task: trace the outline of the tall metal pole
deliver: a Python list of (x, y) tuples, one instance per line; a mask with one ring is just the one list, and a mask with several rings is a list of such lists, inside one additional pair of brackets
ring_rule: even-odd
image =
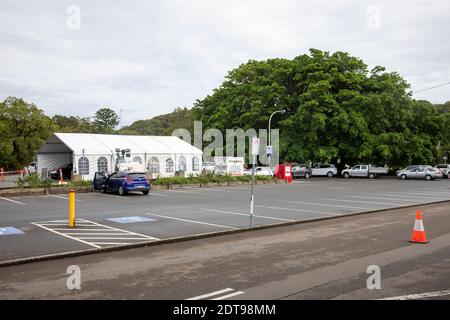
[(249, 226), (252, 227), (252, 223), (254, 210), (254, 192), (255, 174), (255, 169), (256, 157), (257, 156), (253, 155), (253, 159), (252, 174), (252, 180), (251, 191), (251, 195), (250, 214), (250, 221)]
[[(272, 118), (276, 113), (280, 113), (282, 114), (286, 112), (286, 110), (279, 110), (274, 112), (273, 112), (269, 118), (268, 127), (268, 144), (271, 148), (271, 122)], [(272, 165), (272, 161), (271, 163), (272, 157), (272, 153), (271, 153), (267, 156), (269, 156), (269, 167), (271, 171)]]

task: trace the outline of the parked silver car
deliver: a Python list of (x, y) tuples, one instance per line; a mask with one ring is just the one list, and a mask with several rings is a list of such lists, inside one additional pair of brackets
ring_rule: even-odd
[(438, 178), (442, 178), (443, 176), (442, 172), (440, 170), (429, 165), (414, 165), (405, 169), (397, 171), (397, 177), (403, 179), (401, 180), (412, 179), (419, 179), (432, 180)]

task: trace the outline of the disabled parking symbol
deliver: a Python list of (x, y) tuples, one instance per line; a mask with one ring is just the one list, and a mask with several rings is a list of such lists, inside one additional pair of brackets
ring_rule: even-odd
[(156, 221), (156, 220), (151, 218), (139, 216), (129, 216), (131, 217), (126, 217), (112, 218), (106, 219), (108, 220), (119, 223), (123, 223), (123, 224), (127, 223), (131, 223), (146, 222)]
[(11, 235), (20, 234), (24, 234), (24, 232), (14, 227), (0, 227), (0, 236), (3, 235)]

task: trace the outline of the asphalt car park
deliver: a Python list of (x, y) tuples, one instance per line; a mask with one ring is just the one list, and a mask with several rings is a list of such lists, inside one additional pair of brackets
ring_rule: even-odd
[[(0, 261), (113, 246), (207, 233), (245, 228), (249, 227), (250, 185), (240, 185), (229, 187), (191, 188), (152, 191), (147, 197), (139, 193), (123, 196), (99, 193), (76, 194), (76, 212), (77, 224), (75, 228), (68, 228), (68, 199), (67, 195), (28, 196), (8, 198), (0, 198)], [(319, 178), (295, 180), (292, 184), (277, 184), (257, 185), (255, 193), (255, 214), (252, 222), (253, 226), (273, 224), (345, 215), (355, 213), (450, 200), (450, 180), (423, 181), (419, 180), (377, 179), (373, 180), (361, 179), (335, 179)]]

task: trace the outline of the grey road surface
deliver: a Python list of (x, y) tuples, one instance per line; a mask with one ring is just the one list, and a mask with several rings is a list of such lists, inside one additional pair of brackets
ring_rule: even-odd
[[(143, 248), (76, 257), (0, 268), (0, 299), (26, 298), (37, 299), (255, 299), (372, 299), (387, 298), (416, 299), (449, 299), (450, 292), (450, 202), (411, 208), (397, 209), (371, 214), (340, 218), (297, 225)], [(415, 211), (420, 208), (423, 212), (424, 223), (430, 242), (424, 245), (408, 243), (415, 218)], [(67, 278), (66, 269), (72, 265), (78, 266), (81, 271), (81, 290), (69, 290), (66, 285)], [(371, 264), (380, 267), (381, 289), (368, 290), (366, 284), (369, 275), (366, 271)]]
[[(169, 238), (245, 228), (249, 227), (249, 214), (250, 186), (244, 185), (231, 187), (197, 188), (155, 191), (149, 196), (134, 194), (124, 197), (116, 195), (98, 193), (78, 194), (76, 205), (77, 227), (73, 229), (68, 228), (68, 200), (66, 195), (0, 198), (0, 261), (37, 256), (152, 241)], [(402, 181), (394, 179), (378, 179), (374, 180), (360, 179), (311, 179), (307, 181), (303, 179), (291, 184), (258, 185), (256, 188), (254, 226), (345, 215), (353, 213), (447, 200), (450, 200), (450, 180), (430, 181)], [(12, 227), (24, 233), (11, 234)]]

